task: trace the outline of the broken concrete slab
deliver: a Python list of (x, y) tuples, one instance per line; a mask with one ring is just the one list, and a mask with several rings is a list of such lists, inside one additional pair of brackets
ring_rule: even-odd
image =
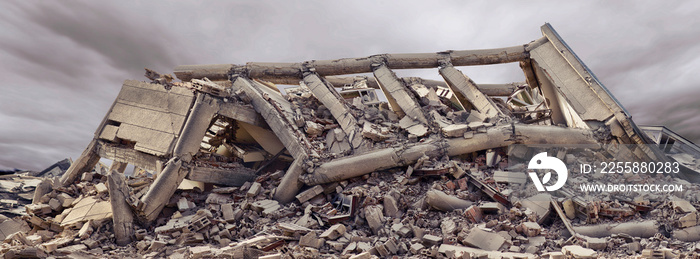
[(106, 220), (111, 219), (112, 215), (112, 209), (109, 201), (104, 201), (97, 198), (90, 196), (92, 197), (86, 197), (80, 200), (70, 211), (65, 218), (61, 221), (60, 226), (68, 226), (77, 223), (82, 222), (86, 222), (90, 220), (97, 222)]
[(500, 249), (506, 241), (504, 237), (498, 234), (486, 231), (476, 227), (471, 229), (469, 233), (463, 241), (465, 244), (482, 249), (489, 251), (495, 251)]

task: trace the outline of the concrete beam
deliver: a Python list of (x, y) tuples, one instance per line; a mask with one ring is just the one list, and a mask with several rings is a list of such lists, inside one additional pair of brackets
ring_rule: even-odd
[(428, 120), (422, 110), (420, 104), (416, 101), (414, 97), (405, 86), (403, 82), (398, 79), (395, 74), (385, 63), (376, 67), (373, 72), (375, 77), (379, 83), (380, 87), (384, 93), (395, 112), (402, 113), (410, 118), (423, 124), (428, 124)]
[(354, 148), (358, 147), (362, 142), (361, 129), (358, 127), (356, 119), (342, 97), (334, 90), (332, 85), (328, 84), (316, 73), (308, 73), (304, 78), (304, 82), (315, 96), (323, 105), (327, 107), (349, 139), (350, 144)]
[(489, 118), (497, 118), (501, 113), (498, 108), (489, 97), (479, 91), (475, 83), (468, 77), (451, 65), (447, 65), (439, 69), (439, 72), (450, 87), (454, 94), (455, 93), (465, 109), (469, 110), (470, 108), (475, 110)]
[(322, 76), (365, 73), (372, 72), (371, 64), (380, 63), (386, 63), (391, 69), (405, 69), (434, 68), (439, 66), (438, 61), (448, 59), (456, 66), (464, 66), (497, 64), (523, 61), (530, 57), (526, 49), (529, 44), (521, 45), (503, 48), (474, 50), (463, 50), (459, 51), (451, 50), (434, 53), (396, 54), (382, 54), (358, 58), (348, 58), (332, 60), (314, 60), (298, 63), (274, 63), (250, 62), (245, 65), (220, 64), (216, 65), (186, 65), (176, 67), (174, 73), (181, 81), (189, 81), (194, 78), (201, 78), (206, 77), (213, 81), (228, 79), (228, 74), (239, 74), (248, 78), (255, 78), (282, 84), (297, 84), (303, 77), (303, 68), (314, 68), (317, 73)]
[(381, 149), (353, 156), (344, 157), (327, 162), (316, 168), (313, 173), (302, 176), (300, 180), (308, 185), (315, 185), (339, 181), (363, 175), (372, 172), (410, 164), (415, 162), (424, 155), (431, 157), (452, 156), (464, 154), (482, 150), (507, 146), (513, 144), (541, 144), (545, 143), (558, 144), (594, 144), (598, 143), (590, 130), (574, 129), (553, 126), (533, 125), (523, 125), (517, 124), (496, 126), (489, 128), (486, 133), (474, 134), (472, 138), (451, 138), (444, 141), (436, 141), (408, 146)]

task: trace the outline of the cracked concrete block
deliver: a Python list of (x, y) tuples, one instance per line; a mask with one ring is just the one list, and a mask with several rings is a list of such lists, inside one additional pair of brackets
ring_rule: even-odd
[(104, 183), (100, 183), (96, 185), (95, 184), (95, 188), (98, 193), (101, 194), (108, 192), (108, 189)]
[(299, 246), (310, 247), (318, 249), (323, 245), (324, 241), (323, 239), (318, 238), (315, 232), (311, 231), (305, 235), (300, 238), (299, 242)]
[(697, 212), (697, 209), (689, 202), (688, 201), (676, 198), (676, 200), (673, 200), (672, 203), (673, 208), (677, 211), (684, 213)]
[(539, 235), (542, 229), (540, 225), (538, 223), (534, 222), (528, 222), (530, 221), (521, 223), (521, 227), (524, 235), (528, 236), (529, 237), (533, 237)]
[(358, 254), (354, 255), (348, 258), (353, 259), (371, 259), (372, 257), (371, 253), (368, 251)]
[(441, 243), (442, 242), (442, 238), (441, 237), (429, 234), (425, 234), (422, 238), (424, 244), (430, 247), (431, 246), (435, 246)]
[(321, 234), (320, 237), (329, 240), (335, 240), (346, 233), (346, 229), (345, 225), (341, 224), (335, 224)]
[(309, 200), (319, 194), (323, 193), (323, 187), (319, 185), (317, 185), (313, 187), (302, 192), (295, 196), (300, 203), (303, 203)]
[(599, 238), (587, 237), (586, 239), (585, 237), (586, 247), (588, 248), (599, 251), (605, 250), (607, 246), (607, 241), (603, 238)]
[(389, 195), (385, 195), (384, 198), (384, 212), (386, 216), (392, 217), (396, 217), (398, 214), (399, 210), (398, 205), (396, 200), (393, 196)]
[(697, 213), (689, 213), (685, 215), (678, 219), (678, 226), (681, 228), (685, 228), (689, 227), (696, 226), (698, 222), (697, 221)]
[(377, 206), (369, 206), (365, 208), (365, 218), (367, 221), (374, 234), (377, 234), (379, 230), (383, 227), (384, 216), (382, 212), (382, 209)]
[(506, 241), (504, 237), (496, 233), (486, 231), (476, 227), (472, 228), (467, 236), (463, 241), (465, 244), (485, 250), (490, 251), (495, 251), (499, 249)]
[(594, 250), (582, 247), (578, 245), (567, 245), (569, 246), (564, 246), (562, 249), (562, 253), (567, 256), (569, 256), (578, 259), (596, 258), (597, 254)]
[(223, 215), (225, 221), (229, 223), (232, 223), (236, 221), (235, 214), (234, 216), (233, 204), (223, 204), (221, 207), (221, 211)]
[(254, 182), (251, 186), (246, 194), (247, 197), (254, 197), (258, 195), (261, 192), (262, 188), (261, 184), (257, 182)]
[(306, 121), (305, 124), (305, 130), (307, 134), (313, 137), (320, 136), (323, 132), (324, 128), (323, 125), (310, 121)]
[(425, 248), (425, 246), (419, 243), (412, 243), (410, 247), (410, 252), (415, 255), (421, 254), (420, 253), (420, 251)]

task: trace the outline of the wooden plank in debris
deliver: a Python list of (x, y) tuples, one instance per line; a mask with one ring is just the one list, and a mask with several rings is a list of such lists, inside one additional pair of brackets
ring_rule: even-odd
[[(307, 153), (306, 148), (302, 142), (309, 142), (303, 134), (298, 134), (286, 117), (291, 116), (287, 113), (291, 110), (289, 103), (282, 98), (275, 97), (276, 93), (273, 93), (272, 90), (263, 90), (268, 87), (257, 87), (251, 80), (239, 76), (233, 83), (233, 87), (241, 89), (252, 99), (252, 103), (256, 110), (261, 114), (275, 134), (291, 154), (295, 158)], [(274, 103), (269, 102), (271, 99)]]
[(405, 86), (397, 77), (394, 72), (389, 69), (386, 64), (382, 64), (374, 69), (374, 75), (386, 97), (394, 100), (392, 105), (394, 110), (404, 114), (414, 120), (427, 125), (428, 121), (422, 110), (420, 104), (415, 99)]
[(246, 182), (251, 182), (255, 180), (256, 176), (254, 170), (242, 166), (235, 168), (220, 168), (198, 167), (194, 167), (186, 178), (190, 180), (213, 184), (223, 186), (242, 186)]
[(489, 97), (479, 90), (474, 82), (460, 71), (450, 65), (439, 68), (439, 72), (445, 80), (453, 93), (455, 93), (465, 109), (470, 109), (467, 107), (470, 107), (489, 118), (496, 118), (500, 113), (500, 111)]

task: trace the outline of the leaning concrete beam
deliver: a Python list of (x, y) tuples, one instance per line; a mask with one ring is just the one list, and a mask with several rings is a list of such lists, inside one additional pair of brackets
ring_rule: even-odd
[(303, 167), (306, 157), (298, 157), (294, 161), (287, 170), (285, 174), (281, 180), (280, 184), (276, 187), (274, 195), (274, 199), (281, 203), (288, 203), (293, 201), (301, 188), (303, 187), (303, 183), (299, 180), (301, 175), (304, 171)]
[(139, 208), (146, 221), (152, 221), (158, 216), (164, 205), (174, 193), (177, 187), (182, 181), (189, 171), (182, 167), (182, 162), (189, 163), (194, 155), (198, 152), (201, 142), (212, 119), (219, 109), (218, 100), (206, 94), (199, 94), (183, 128), (182, 133), (175, 146), (173, 158), (169, 161), (164, 169), (158, 176), (145, 195), (141, 198), (142, 206)]
[(357, 121), (356, 119), (342, 97), (334, 90), (332, 85), (328, 85), (315, 73), (308, 73), (304, 78), (304, 82), (319, 101), (328, 108), (342, 129), (348, 137), (350, 144), (355, 148), (361, 144), (363, 138), (359, 132), (361, 131), (357, 125)]
[(607, 237), (613, 234), (627, 234), (636, 237), (648, 238), (653, 236), (659, 232), (659, 225), (655, 220), (640, 221), (620, 223), (599, 224), (595, 225), (581, 226), (573, 227), (574, 231), (578, 234), (586, 236), (599, 238), (603, 237)]
[(77, 178), (83, 173), (87, 171), (91, 171), (99, 161), (100, 157), (96, 151), (98, 141), (95, 139), (93, 139), (80, 156), (69, 168), (62, 176), (59, 181), (58, 186), (65, 187), (71, 184)]
[(133, 213), (127, 201), (129, 194), (123, 175), (116, 170), (111, 170), (107, 176), (107, 183), (112, 211), (113, 227), (117, 244), (123, 246), (132, 242), (134, 234), (133, 217)]
[(375, 171), (412, 164), (425, 154), (431, 157), (439, 157), (444, 155), (453, 156), (493, 148), (501, 147), (513, 144), (594, 144), (598, 143), (590, 130), (564, 128), (562, 127), (537, 125), (503, 125), (489, 128), (486, 133), (474, 134), (472, 138), (467, 139), (461, 138), (453, 138), (442, 141), (423, 143), (410, 146), (388, 148), (369, 152), (358, 155), (340, 158), (323, 164), (316, 168), (312, 174), (302, 176), (301, 180), (308, 185), (313, 185), (334, 182), (359, 176)]
[(236, 88), (242, 89), (249, 98), (251, 98), (255, 110), (259, 112), (266, 121), (272, 130), (295, 159), (304, 155), (308, 152), (301, 142), (305, 140), (305, 136), (298, 136), (295, 133), (293, 128), (272, 103), (265, 99), (263, 95), (248, 79), (241, 77), (237, 77), (232, 85)]
[[(199, 94), (183, 128), (182, 133), (175, 146), (173, 153), (175, 157), (189, 156), (190, 157), (197, 153), (200, 148), (200, 145), (213, 118), (219, 110), (219, 103), (218, 99), (214, 98), (207, 94), (200, 94)], [(190, 161), (185, 158), (186, 163)]]
[[(214, 81), (227, 79), (229, 74), (240, 74), (249, 78), (255, 78), (282, 84), (297, 84), (303, 77), (303, 68), (314, 68), (319, 75), (323, 76), (349, 74), (368, 73), (372, 72), (371, 65), (377, 63), (386, 63), (391, 69), (403, 69), (434, 68), (439, 66), (438, 61), (448, 59), (456, 66), (483, 65), (516, 62), (530, 58), (526, 48), (529, 44), (510, 47), (493, 49), (453, 51), (452, 50), (434, 53), (400, 54), (382, 54), (359, 58), (348, 58), (333, 60), (314, 60), (301, 63), (269, 63), (251, 62), (241, 66), (227, 64), (215, 65), (188, 65), (176, 67), (174, 73), (181, 81), (188, 81), (194, 78), (201, 78), (206, 77)], [(228, 70), (228, 74), (223, 72)]]
[(174, 157), (168, 162), (162, 172), (159, 173), (156, 179), (150, 187), (148, 191), (141, 199), (141, 203), (137, 208), (145, 221), (150, 222), (156, 219), (159, 214), (172, 195), (173, 195), (177, 188), (189, 171), (182, 167), (182, 161)]
[[(392, 70), (388, 68), (386, 64), (381, 65), (376, 67), (374, 71), (374, 75), (386, 97), (394, 100), (393, 106), (398, 106), (404, 114), (415, 121), (418, 121), (424, 124), (428, 124), (428, 121), (422, 110), (420, 104), (415, 99), (405, 86), (402, 81), (400, 81)], [(392, 104), (391, 99), (389, 104)]]
[[(443, 77), (449, 86), (451, 90), (455, 93), (465, 109), (470, 107), (489, 118), (495, 118), (500, 114), (500, 110), (496, 106), (485, 94), (481, 93), (474, 82), (468, 77), (451, 65), (447, 65), (439, 69), (439, 72)], [(464, 103), (465, 99), (469, 104)]]

